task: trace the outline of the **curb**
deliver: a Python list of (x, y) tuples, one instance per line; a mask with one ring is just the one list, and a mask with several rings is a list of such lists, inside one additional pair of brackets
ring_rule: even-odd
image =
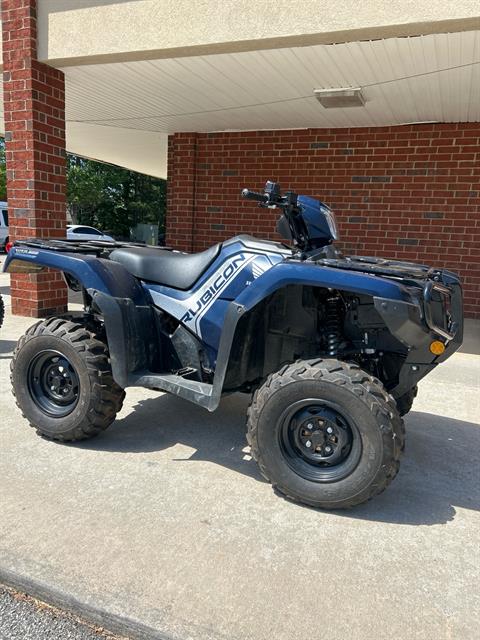
[(73, 614), (83, 620), (114, 634), (127, 637), (133, 640), (175, 640), (172, 636), (164, 634), (133, 619), (110, 613), (104, 609), (84, 603), (65, 591), (48, 585), (42, 582), (0, 567), (0, 583), (6, 586), (22, 592), (59, 609)]

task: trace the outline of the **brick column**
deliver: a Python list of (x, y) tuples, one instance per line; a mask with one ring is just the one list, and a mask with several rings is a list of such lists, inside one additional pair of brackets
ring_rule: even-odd
[[(65, 237), (66, 219), (65, 142), (65, 89), (63, 72), (37, 61), (36, 0), (1, 0), (4, 72), (3, 77), (7, 178), (7, 193), (9, 209), (9, 226), (10, 240), (38, 237), (46, 238)], [(60, 272), (45, 271), (38, 274), (11, 274), (12, 310), (14, 314), (41, 317), (66, 311), (67, 293)]]
[(167, 213), (166, 244), (175, 248), (189, 252), (194, 250), (195, 242), (196, 173), (197, 169), (197, 133), (177, 133), (169, 136), (168, 147), (167, 203)]

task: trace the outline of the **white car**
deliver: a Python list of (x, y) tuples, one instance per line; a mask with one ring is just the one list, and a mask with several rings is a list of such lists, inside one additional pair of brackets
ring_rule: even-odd
[(88, 240), (105, 241), (115, 241), (112, 237), (94, 228), (89, 226), (79, 225), (67, 225), (67, 240), (77, 240), (84, 241)]
[(6, 250), (6, 245), (9, 239), (8, 214), (8, 204), (4, 201), (0, 201), (0, 250)]

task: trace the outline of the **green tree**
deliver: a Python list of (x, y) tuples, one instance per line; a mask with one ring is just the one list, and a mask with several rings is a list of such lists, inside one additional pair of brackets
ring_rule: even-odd
[(85, 224), (93, 224), (96, 209), (101, 206), (104, 201), (103, 181), (101, 175), (93, 168), (93, 163), (76, 156), (67, 155), (67, 201), (70, 212), (75, 222), (79, 222)]
[(68, 155), (67, 160), (67, 200), (70, 211), (75, 222), (99, 227), (119, 237), (129, 237), (130, 231), (139, 223), (158, 225), (160, 231), (164, 230), (166, 202), (166, 181), (115, 166)]
[[(158, 225), (160, 233), (164, 230), (166, 202), (166, 181), (112, 165), (94, 161), (67, 154), (67, 206), (75, 223), (95, 226), (118, 237), (129, 238), (131, 230), (139, 223)], [(4, 139), (0, 137), (0, 200), (7, 200), (6, 181), (5, 145)]]

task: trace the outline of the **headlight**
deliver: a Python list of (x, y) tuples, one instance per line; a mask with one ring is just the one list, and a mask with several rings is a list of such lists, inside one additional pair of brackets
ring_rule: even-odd
[(338, 230), (334, 213), (328, 207), (324, 206), (321, 209), (327, 221), (328, 227), (333, 239), (338, 241), (339, 237)]

